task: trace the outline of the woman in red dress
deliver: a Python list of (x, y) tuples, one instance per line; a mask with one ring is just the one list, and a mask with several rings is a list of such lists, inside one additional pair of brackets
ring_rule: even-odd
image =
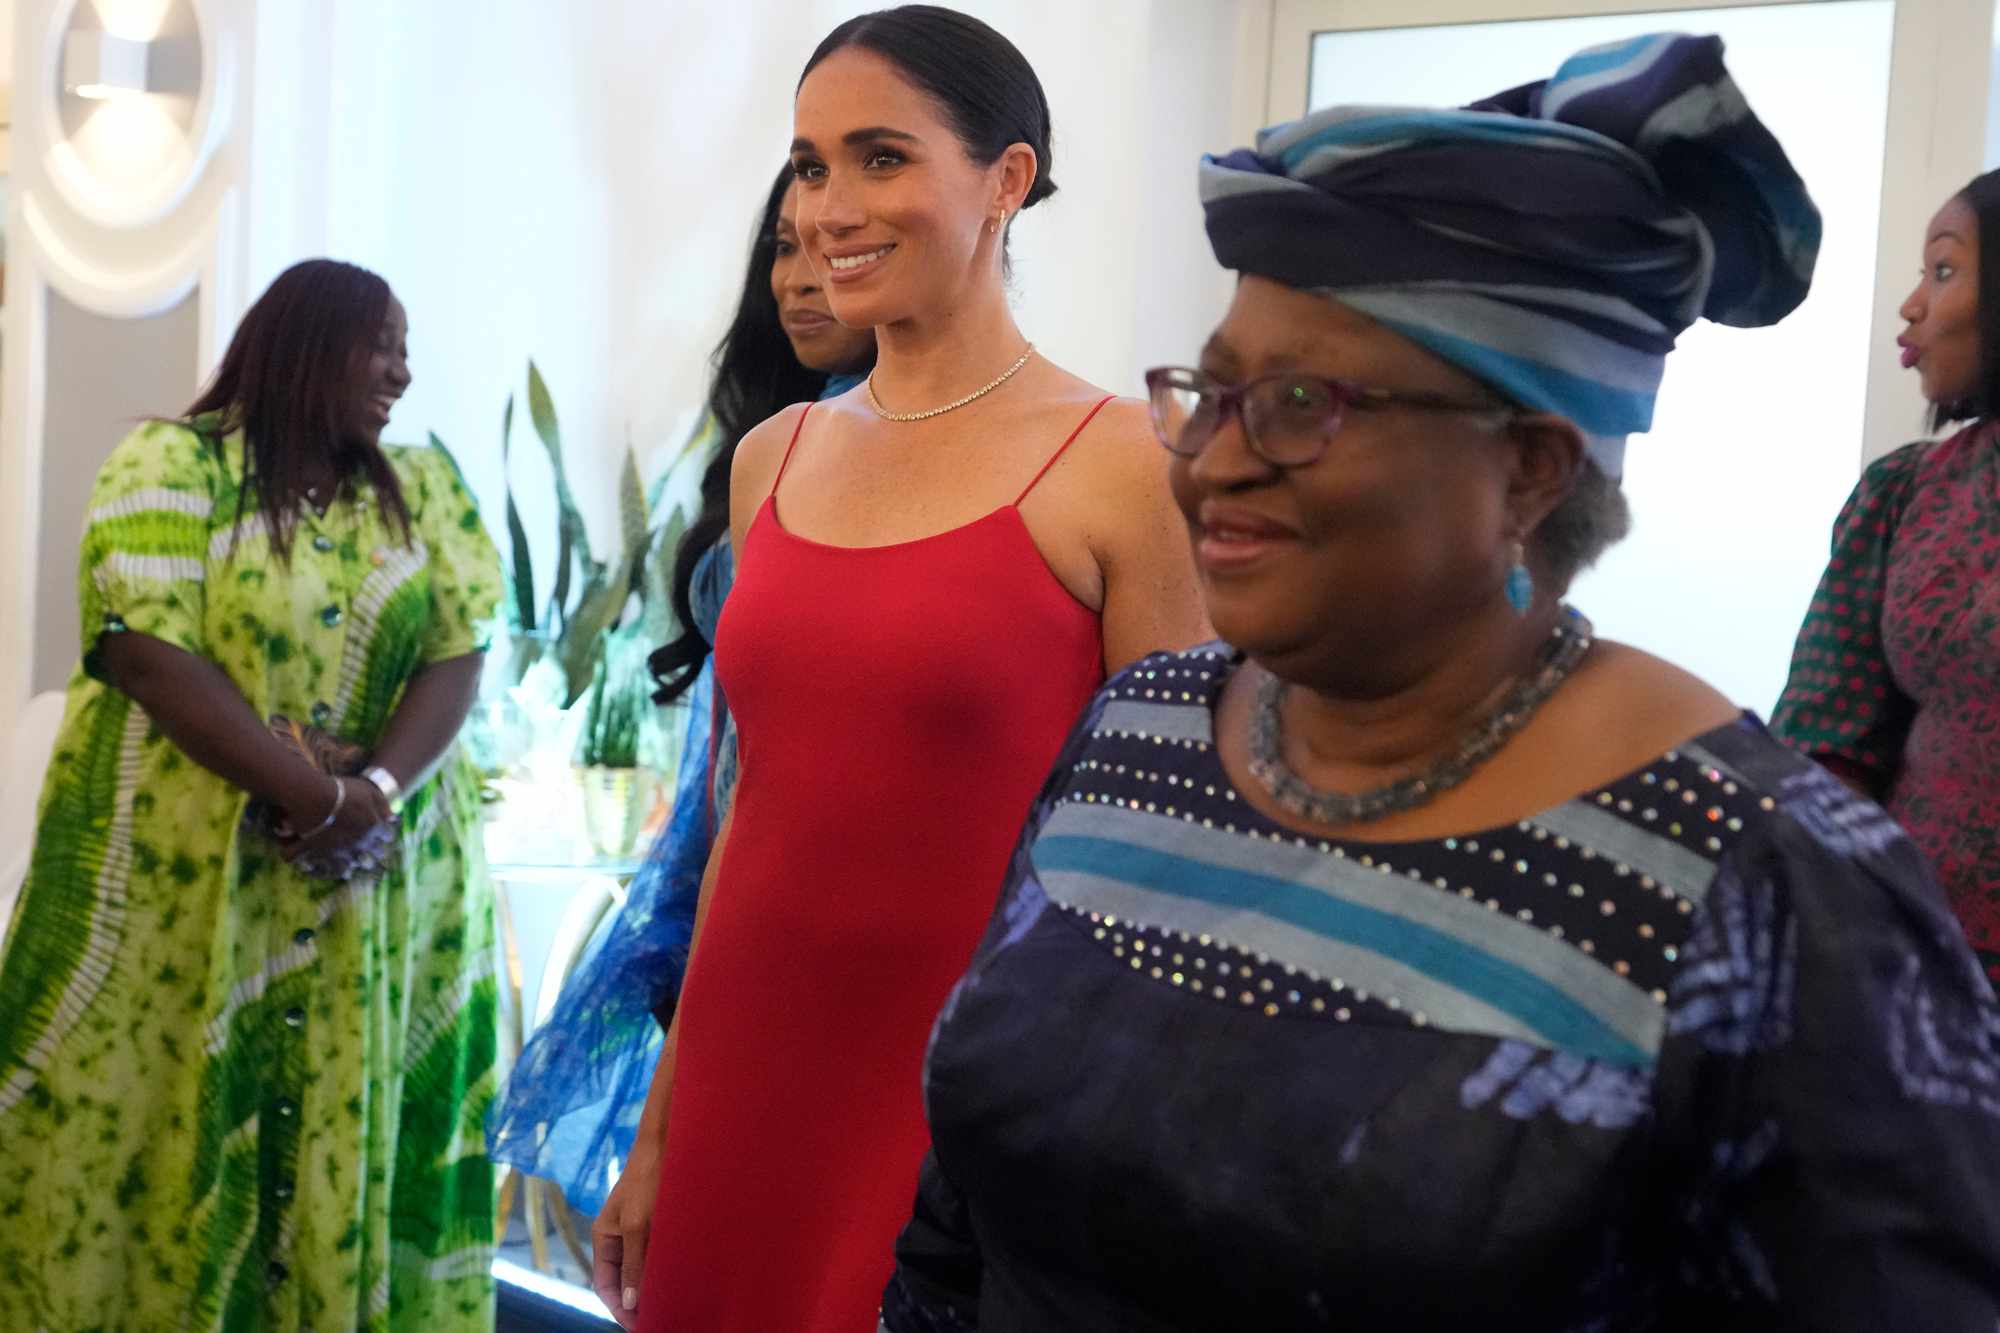
[(703, 887), (690, 968), (626, 1171), (594, 1228), (597, 1288), (627, 1327), (681, 1333), (870, 1333), (928, 1139), (920, 1099), (923, 1048), (935, 1013), (982, 933), (1022, 820), (1073, 720), (1106, 674), (1157, 648), (1205, 638), (1188, 548), (1140, 403), (1116, 399), (1038, 356), (1009, 313), (1004, 282), (1008, 220), (1053, 193), (1047, 98), (1020, 52), (985, 24), (949, 10), (909, 5), (843, 23), (817, 49), (798, 87), (793, 148), (802, 243), (842, 324), (875, 328), (879, 360), (865, 384), (834, 400), (781, 412), (741, 441), (730, 488), (738, 577), (718, 630), (716, 672), (737, 719), (741, 778)]
[(2000, 427), (2000, 259), (1984, 259), (1985, 242), (2000, 237), (2000, 171), (1979, 176), (1940, 209), (1927, 228), (1921, 278), (1899, 311), (1907, 326), (1898, 340), (1904, 366), (1916, 369), (1935, 424), (1967, 422), (1948, 439), (1913, 442), (1868, 467), (1835, 525), (1831, 561), (1801, 630), (1786, 690), (1773, 716), (1773, 730), (1894, 814), (1929, 860), (1990, 979), (2000, 985)]

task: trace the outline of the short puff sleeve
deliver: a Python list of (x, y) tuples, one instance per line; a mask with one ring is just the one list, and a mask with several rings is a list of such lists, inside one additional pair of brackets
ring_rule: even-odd
[(440, 447), (399, 449), (399, 469), (417, 533), (427, 547), (432, 601), (430, 622), (422, 643), (422, 661), (427, 665), (485, 650), (490, 642), (491, 623), (503, 591), (503, 576), (497, 551), (485, 527), (476, 502), (451, 455)]
[(98, 649), (104, 633), (143, 633), (193, 654), (206, 655), (205, 583), (216, 510), (227, 502), (224, 464), (215, 444), (182, 424), (150, 421), (125, 437), (99, 470), (89, 499), (79, 557), (82, 665), (91, 676), (103, 679)]

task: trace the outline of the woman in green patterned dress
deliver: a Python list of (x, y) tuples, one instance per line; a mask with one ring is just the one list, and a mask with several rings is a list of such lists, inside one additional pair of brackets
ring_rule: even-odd
[[(286, 271), (245, 316), (213, 384), (181, 420), (145, 424), (116, 448), (96, 480), (79, 562), (84, 648), (42, 802), (32, 864), (0, 961), (0, 1330), (460, 1330), (492, 1327), (493, 1176), (480, 1132), (495, 1056), (492, 899), (477, 839), (475, 784), (452, 744), (473, 699), (500, 570), (472, 499), (446, 453), (380, 445), (390, 408), (408, 384), (405, 312), (377, 275), (318, 259)], [(274, 738), (266, 719), (280, 713), (366, 749), (367, 776), (332, 778)], [(298, 868), (380, 845), (382, 869), (331, 882)]]

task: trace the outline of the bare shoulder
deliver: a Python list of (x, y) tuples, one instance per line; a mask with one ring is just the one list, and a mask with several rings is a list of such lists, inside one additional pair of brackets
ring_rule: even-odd
[(1060, 431), (1057, 440), (1068, 438), (1073, 430), (1079, 432), (1060, 463), (1092, 486), (1147, 479), (1156, 473), (1164, 477), (1165, 456), (1153, 437), (1149, 408), (1140, 399), (1118, 396), (1074, 374), (1052, 366), (1055, 374), (1044, 399), (1045, 410), (1054, 415), (1050, 425)]
[(768, 484), (781, 464), (783, 456), (809, 404), (796, 404), (785, 408), (751, 429), (738, 444), (732, 464), (731, 480), (732, 492), (746, 484), (762, 481)]
[(1135, 467), (1143, 467), (1149, 472), (1164, 473), (1167, 456), (1154, 437), (1148, 406), (1136, 399), (1117, 397), (1107, 402), (1092, 420), (1085, 436), (1094, 437), (1094, 447), (1089, 451), (1092, 461), (1101, 466), (1128, 472)]
[(1065, 441), (1070, 442), (1036, 490), (1049, 503), (1106, 515), (1104, 526), (1144, 526), (1172, 503), (1167, 486), (1167, 455), (1154, 438), (1146, 405), (1134, 399), (1112, 396), (1082, 380), (1074, 379), (1068, 390), (1046, 400), (1038, 412), (1049, 453)]
[[(1650, 653), (1623, 643), (1600, 640), (1590, 658), (1571, 680), (1570, 686), (1555, 696), (1576, 721), (1606, 736), (1614, 735), (1637, 756), (1636, 763), (1738, 719), (1741, 708), (1697, 675)], [(1615, 726), (1604, 725), (1615, 718)]]
[(1117, 561), (1123, 548), (1153, 548), (1164, 529), (1178, 529), (1180, 522), (1168, 485), (1168, 457), (1153, 433), (1148, 406), (1140, 400), (1114, 395), (1074, 375), (1061, 372), (1048, 403), (1051, 429), (1059, 429), (1058, 441), (1075, 436), (1038, 491), (1048, 492), (1048, 500), (1077, 516), (1091, 536), (1090, 543), (1101, 561)]
[(750, 430), (738, 444), (731, 465), (730, 504), (732, 534), (739, 542), (757, 508), (770, 493), (779, 471), (786, 451), (809, 404), (796, 404), (780, 411)]
[(1148, 406), (1136, 399), (1108, 396), (1078, 379), (1073, 400), (1064, 404), (1080, 423), (1094, 408), (1095, 414), (1049, 476), (1047, 506), (1061, 510), (1102, 580), (1101, 606), (1106, 664), (1115, 669), (1156, 648), (1188, 646), (1212, 638), (1196, 584), (1185, 524), (1168, 482), (1168, 456), (1153, 434)]

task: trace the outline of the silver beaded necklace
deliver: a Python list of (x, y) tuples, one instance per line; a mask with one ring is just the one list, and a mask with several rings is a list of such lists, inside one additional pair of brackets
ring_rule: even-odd
[(1353, 795), (1315, 788), (1291, 770), (1282, 757), (1282, 701), (1290, 685), (1268, 673), (1259, 684), (1249, 724), (1249, 772), (1286, 811), (1322, 825), (1356, 824), (1426, 804), (1439, 794), (1460, 784), (1510, 739), (1574, 670), (1594, 644), (1594, 627), (1585, 615), (1565, 605), (1538, 659), (1537, 667), (1515, 688), (1497, 710), (1466, 736), (1455, 752), (1422, 773)]
[(888, 421), (907, 422), (928, 419), (962, 407), (1000, 387), (1025, 365), (1036, 349), (1030, 343), (1017, 361), (995, 379), (977, 390), (941, 407), (913, 413), (901, 413), (888, 410), (877, 399), (873, 388), (871, 371), (865, 382), (869, 403), (878, 416)]

